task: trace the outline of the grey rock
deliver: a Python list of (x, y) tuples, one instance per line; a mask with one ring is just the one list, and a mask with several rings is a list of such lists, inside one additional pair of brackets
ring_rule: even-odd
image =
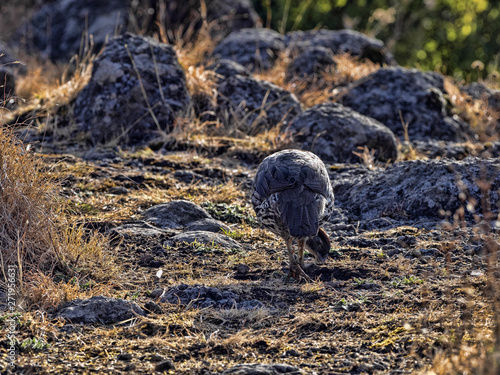
[(190, 231), (179, 234), (170, 239), (175, 243), (188, 243), (190, 244), (195, 242), (201, 244), (209, 246), (219, 247), (231, 249), (241, 249), (241, 245), (236, 241), (225, 235), (218, 233), (203, 231), (197, 230), (199, 231)]
[(26, 64), (12, 54), (10, 50), (7, 45), (0, 41), (0, 68), (5, 69), (15, 76), (20, 75), (24, 75), (27, 73)]
[(382, 41), (368, 36), (359, 32), (351, 30), (335, 30), (319, 29), (321, 30), (297, 31), (291, 32), (286, 35), (285, 42), (289, 54), (293, 55), (301, 52), (311, 47), (324, 47), (330, 50), (335, 54), (348, 53), (363, 59), (365, 58), (380, 64), (394, 65), (395, 61), (392, 55), (386, 50)]
[(125, 300), (101, 296), (95, 296), (89, 299), (76, 299), (64, 304), (59, 310), (57, 316), (66, 320), (74, 324), (78, 323), (91, 324), (97, 323), (100, 324), (109, 324), (119, 322), (133, 318), (138, 315), (142, 316), (146, 315), (145, 311), (134, 302)]
[(238, 74), (244, 76), (248, 77), (252, 75), (250, 71), (242, 65), (234, 61), (227, 59), (222, 59), (206, 67), (211, 70), (225, 78)]
[(122, 186), (113, 186), (115, 187), (111, 187), (108, 191), (109, 194), (118, 195), (125, 195), (129, 193), (130, 191), (126, 188)]
[(203, 219), (188, 224), (186, 230), (189, 231), (196, 231), (217, 232), (229, 232), (230, 228), (226, 225), (220, 221), (214, 219), (209, 218)]
[(224, 375), (273, 375), (286, 374), (297, 375), (304, 373), (297, 367), (285, 364), (240, 364), (225, 370), (221, 373)]
[(398, 68), (384, 68), (348, 86), (348, 92), (340, 98), (342, 104), (350, 107), (354, 110), (379, 121), (388, 127), (398, 136), (404, 136), (402, 120), (408, 125), (408, 133), (410, 140), (422, 140), (435, 139), (458, 142), (474, 137), (469, 125), (447, 111), (447, 103), (444, 96), (444, 80), (440, 74), (433, 72), (422, 72), (416, 69)]
[(216, 59), (227, 59), (235, 61), (252, 71), (257, 71), (270, 69), (273, 65), (276, 58), (285, 49), (284, 36), (273, 30), (256, 28), (258, 29), (243, 29), (232, 33), (220, 42), (214, 50), (213, 55)]
[(152, 139), (159, 137), (162, 132), (169, 132), (175, 117), (187, 109), (190, 99), (186, 84), (185, 75), (178, 62), (174, 49), (169, 45), (159, 43), (154, 40), (128, 34), (110, 41), (106, 48), (94, 63), (90, 83), (79, 93), (75, 102), (74, 115), (81, 130), (88, 133), (94, 143), (104, 143), (112, 141), (128, 144), (143, 144)]
[(375, 150), (375, 160), (395, 160), (398, 155), (396, 138), (390, 129), (373, 119), (360, 114), (349, 108), (336, 103), (323, 103), (315, 106), (305, 111), (292, 120), (289, 130), (302, 149), (311, 151), (318, 155), (322, 160), (329, 163), (360, 162), (360, 158), (352, 152), (362, 152), (358, 147), (366, 147), (370, 150)]
[(310, 46), (303, 51), (295, 58), (294, 58), (287, 68), (285, 77), (287, 81), (304, 80), (310, 81), (317, 80), (322, 78), (322, 73), (325, 73), (329, 71), (334, 71), (337, 65), (334, 59), (334, 55), (330, 49), (320, 46)]
[(111, 237), (112, 236), (117, 236), (126, 239), (126, 240), (133, 239), (149, 237), (168, 237), (175, 233), (174, 232), (155, 227), (154, 226), (144, 222), (138, 222), (134, 223), (125, 224), (121, 226), (111, 229), (109, 233)]
[(178, 200), (154, 206), (144, 211), (143, 215), (146, 220), (153, 223), (161, 228), (169, 228), (173, 229), (186, 226), (187, 225), (202, 219), (211, 219), (210, 215), (201, 207), (189, 201), (183, 200)]
[(193, 183), (199, 181), (203, 181), (204, 177), (192, 171), (188, 170), (178, 170), (173, 173), (172, 174), (172, 178), (173, 177), (180, 181), (188, 184)]
[(265, 81), (239, 75), (235, 75), (227, 78), (218, 85), (217, 115), (226, 126), (232, 127), (236, 124), (237, 128), (249, 135), (254, 135), (278, 125), (282, 120), (285, 124), (292, 118), (301, 112), (301, 108), (300, 103), (295, 95), (275, 85)]
[(13, 97), (15, 93), (16, 82), (15, 77), (11, 70), (7, 68), (5, 68), (0, 65), (0, 107), (4, 106), (8, 103), (9, 99)]
[(128, 23), (128, 17), (127, 2), (120, 0), (112, 0), (108, 1), (92, 0), (83, 1), (75, 0), (59, 0), (52, 3), (47, 4), (35, 13), (32, 18), (17, 30), (11, 39), (10, 43), (24, 48), (29, 53), (37, 52), (54, 61), (68, 62), (74, 55), (79, 53), (82, 41), (82, 33), (88, 39), (91, 34), (95, 52), (99, 51), (108, 38), (112, 38), (116, 32), (121, 33), (125, 31)]
[[(203, 21), (201, 16), (202, 12), (199, 0), (171, 0), (164, 2), (157, 0), (150, 0), (147, 7), (154, 12), (151, 16), (149, 25), (147, 26), (148, 34), (157, 31), (158, 26), (156, 22), (160, 19), (164, 21), (162, 25), (167, 32), (167, 36), (173, 44), (176, 40), (174, 35), (178, 35), (184, 31), (186, 37), (190, 33), (198, 31), (202, 26)], [(251, 0), (207, 0), (203, 2), (206, 7), (206, 20), (210, 25), (209, 33), (214, 37), (225, 36), (229, 33), (244, 28), (253, 28), (257, 26), (260, 20), (259, 16), (254, 9)], [(165, 6), (165, 8), (161, 15), (157, 14), (158, 10)]]
[[(473, 206), (474, 201), (481, 202), (482, 193), (477, 181), (488, 181), (491, 185), (487, 196), (491, 203), (491, 211), (496, 215), (499, 209), (495, 203), (499, 201), (500, 177), (500, 160), (494, 159), (467, 158), (461, 161), (447, 160), (421, 160), (400, 162), (385, 170), (372, 171), (354, 176), (333, 172), (331, 176), (337, 204), (350, 219), (360, 220), (369, 226), (381, 225), (385, 222), (422, 224), (426, 226), (435, 225), (443, 220), (443, 212), (447, 216), (451, 216), (461, 207), (465, 208), (464, 219), (474, 221), (473, 214), (467, 210), (467, 205)], [(475, 206), (476, 215), (482, 215), (481, 207)]]
[(159, 363), (155, 366), (155, 371), (160, 372), (164, 372), (170, 370), (175, 370), (175, 366), (170, 360), (166, 360)]
[(222, 290), (218, 288), (205, 286), (197, 284), (191, 286), (184, 284), (180, 284), (180, 285), (170, 288), (164, 296), (162, 297), (161, 302), (167, 302), (173, 304), (191, 305), (191, 307), (200, 309), (210, 307), (214, 308), (229, 309), (234, 308), (248, 310), (264, 307), (260, 301), (254, 299), (250, 300), (245, 300), (235, 293), (229, 290)]
[(488, 101), (488, 107), (493, 111), (500, 111), (500, 90), (491, 89), (479, 82), (474, 82), (469, 85), (462, 87), (462, 90), (469, 95), (474, 99), (482, 99)]

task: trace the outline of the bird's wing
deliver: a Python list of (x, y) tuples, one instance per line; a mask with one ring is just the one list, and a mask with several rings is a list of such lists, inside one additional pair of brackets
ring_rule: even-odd
[(294, 187), (296, 182), (294, 178), (291, 178), (289, 167), (286, 165), (270, 165), (271, 163), (265, 161), (259, 168), (254, 183), (254, 189), (259, 195), (265, 199), (274, 193), (283, 191)]

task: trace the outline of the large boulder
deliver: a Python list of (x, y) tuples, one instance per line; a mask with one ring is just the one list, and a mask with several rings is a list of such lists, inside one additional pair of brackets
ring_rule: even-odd
[[(159, 31), (157, 26), (162, 26), (171, 42), (175, 42), (178, 37), (189, 37), (193, 35), (193, 31), (198, 31), (202, 25), (204, 19), (210, 26), (209, 32), (215, 37), (220, 35), (225, 36), (230, 32), (245, 28), (254, 28), (260, 23), (260, 19), (253, 7), (251, 0), (205, 0), (203, 3), (206, 8), (202, 9), (200, 0), (171, 0), (167, 1), (155, 0), (149, 0), (148, 9), (143, 10), (149, 15), (148, 19), (149, 21), (146, 27), (148, 34)], [(157, 11), (164, 9), (160, 15)], [(157, 24), (159, 19), (162, 24)], [(142, 6), (139, 2), (138, 7)]]
[(232, 33), (220, 42), (214, 50), (213, 55), (216, 59), (229, 59), (237, 62), (252, 71), (257, 71), (270, 69), (273, 65), (276, 58), (285, 49), (284, 36), (275, 31), (268, 29), (243, 29)]
[[(461, 161), (447, 160), (421, 160), (400, 162), (385, 170), (371, 171), (353, 169), (352, 174), (345, 171), (333, 171), (331, 176), (336, 198), (336, 205), (344, 210), (345, 214), (353, 220), (375, 225), (390, 222), (415, 224), (419, 222), (438, 223), (448, 216), (452, 218), (457, 210), (464, 209), (463, 216), (465, 220), (473, 221), (476, 213), (481, 219), (484, 209), (498, 215), (498, 209), (500, 182), (500, 161), (496, 159), (467, 158)], [(484, 197), (492, 207), (480, 207)], [(491, 183), (485, 195), (481, 189)]]
[(288, 53), (293, 56), (302, 52), (311, 47), (323, 47), (329, 49), (335, 54), (349, 53), (349, 54), (363, 59), (367, 59), (380, 64), (394, 65), (395, 61), (392, 55), (386, 50), (383, 42), (356, 31), (350, 30), (335, 30), (319, 29), (321, 30), (297, 31), (291, 32), (286, 35), (285, 42)]
[(478, 99), (485, 100), (488, 104), (489, 109), (493, 112), (500, 112), (500, 90), (497, 90), (489, 88), (483, 84), (479, 82), (474, 82), (469, 85), (461, 88), (463, 91), (469, 95), (474, 99)]
[(152, 223), (161, 228), (166, 229), (166, 228), (175, 229), (186, 226), (197, 221), (211, 218), (211, 216), (201, 207), (187, 200), (178, 200), (154, 206), (146, 210), (143, 214), (145, 220)]
[(20, 75), (25, 75), (27, 71), (26, 64), (21, 61), (15, 56), (13, 55), (8, 46), (0, 41), (0, 68), (5, 69), (15, 76)]
[(269, 129), (283, 122), (285, 124), (295, 116), (301, 112), (301, 105), (295, 95), (271, 83), (250, 77), (246, 77), (238, 74), (223, 79), (218, 86), (217, 111), (217, 115), (226, 126), (231, 127), (235, 126), (246, 134), (253, 135), (265, 130)]
[(397, 140), (392, 131), (378, 121), (360, 114), (347, 107), (336, 103), (324, 103), (312, 107), (293, 119), (289, 128), (295, 140), (301, 148), (313, 152), (326, 162), (335, 163), (360, 162), (360, 158), (353, 153), (360, 152), (360, 148), (366, 147), (370, 150), (376, 150), (374, 155), (377, 160), (395, 160), (398, 154), (397, 147)]
[(88, 133), (94, 143), (114, 141), (131, 144), (141, 144), (156, 137), (162, 132), (168, 132), (176, 117), (188, 108), (190, 99), (186, 84), (185, 75), (178, 62), (175, 51), (170, 45), (159, 43), (150, 39), (129, 34), (112, 39), (103, 52), (94, 63), (91, 80), (77, 97), (74, 108), (75, 117), (81, 130)]
[(131, 301), (120, 299), (101, 296), (95, 296), (89, 299), (76, 299), (62, 305), (58, 312), (57, 316), (66, 320), (74, 324), (80, 323), (87, 324), (109, 324), (128, 320), (137, 316), (146, 316), (145, 311), (136, 303)]
[(287, 81), (297, 81), (295, 80), (304, 81), (302, 80), (312, 81), (317, 80), (322, 78), (322, 74), (334, 71), (337, 65), (334, 59), (334, 55), (330, 49), (320, 46), (311, 46), (303, 51), (295, 58), (291, 61), (287, 68), (285, 76)]
[(444, 94), (445, 90), (443, 77), (439, 74), (434, 72), (422, 72), (416, 69), (408, 69), (399, 67), (381, 69), (374, 73), (350, 85), (346, 94), (342, 96), (341, 103), (367, 116), (374, 118), (388, 127), (398, 136), (404, 136), (404, 129), (403, 122), (408, 125), (408, 133), (410, 140), (421, 140), (436, 139), (450, 141), (465, 141), (474, 136), (470, 129), (469, 125), (447, 111), (447, 104)]
[(169, 289), (161, 299), (161, 302), (167, 302), (171, 304), (180, 304), (201, 309), (210, 307), (224, 309), (240, 309), (249, 310), (263, 307), (263, 303), (254, 299), (244, 299), (237, 294), (229, 290), (222, 290), (218, 288), (201, 285), (197, 284), (193, 285), (180, 284)]
[(249, 77), (253, 74), (246, 68), (240, 64), (232, 60), (226, 59), (222, 59), (208, 66), (208, 69), (214, 71), (218, 75), (221, 80), (228, 77), (238, 74), (244, 76)]
[(10, 69), (0, 67), (0, 107), (6, 104), (9, 100), (15, 93), (15, 78), (13, 74)]
[(44, 56), (54, 61), (61, 61), (66, 62), (81, 51), (82, 41), (89, 43), (91, 37), (94, 47), (94, 51), (99, 51), (108, 38), (112, 38), (116, 32), (122, 33), (126, 30), (128, 19), (127, 1), (111, 0), (107, 1), (93, 0), (80, 1), (76, 0), (59, 0), (52, 3), (47, 4), (34, 14), (32, 18), (17, 30), (11, 39), (11, 43), (25, 48), (28, 53), (39, 52)]

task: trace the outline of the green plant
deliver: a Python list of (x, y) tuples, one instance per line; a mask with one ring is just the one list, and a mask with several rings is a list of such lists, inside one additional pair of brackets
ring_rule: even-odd
[(28, 338), (24, 340), (20, 343), (20, 347), (25, 350), (38, 351), (40, 351), (46, 349), (49, 345), (43, 338), (39, 339), (35, 337), (31, 338)]

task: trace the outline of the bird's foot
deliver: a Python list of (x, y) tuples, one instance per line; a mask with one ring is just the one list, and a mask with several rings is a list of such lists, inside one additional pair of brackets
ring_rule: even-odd
[(286, 282), (288, 282), (291, 276), (292, 277), (298, 281), (302, 280), (304, 280), (307, 282), (313, 282), (313, 281), (304, 271), (298, 263), (294, 263), (290, 265), (290, 269), (288, 274), (286, 278)]

